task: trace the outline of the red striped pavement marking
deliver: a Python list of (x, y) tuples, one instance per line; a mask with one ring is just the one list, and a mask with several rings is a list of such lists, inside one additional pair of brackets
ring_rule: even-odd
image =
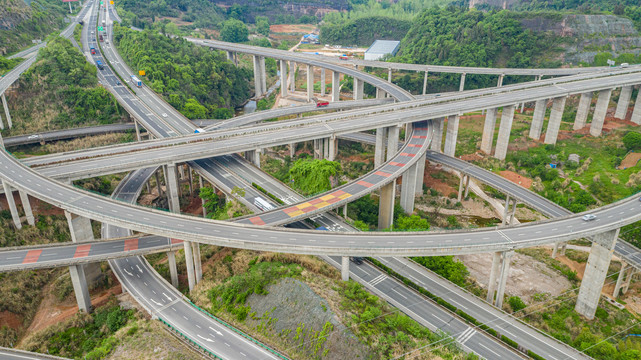
[(335, 196), (336, 197), (340, 197), (342, 195), (346, 194), (346, 192), (342, 190), (337, 190), (339, 191), (336, 191), (330, 194), (331, 195)]
[(124, 249), (124, 251), (128, 251), (137, 250), (138, 248), (138, 240), (140, 240), (136, 238), (134, 239), (129, 239), (125, 240)]
[(91, 245), (78, 245), (75, 252), (74, 257), (74, 258), (87, 257), (91, 248)]
[(419, 144), (408, 144), (408, 147), (416, 147), (420, 148), (423, 146)]
[(252, 224), (257, 225), (263, 225), (267, 224), (259, 217), (257, 216), (249, 219)]
[(283, 213), (284, 212), (287, 214), (301, 210), (296, 207), (291, 207), (289, 208), (283, 209)]
[(171, 244), (177, 244), (182, 243), (185, 241), (181, 240), (172, 238), (171, 240)]
[(369, 188), (373, 186), (374, 185), (370, 183), (362, 180), (360, 181), (358, 181), (357, 184), (365, 187)]
[(428, 137), (426, 136), (413, 135), (412, 138), (419, 139), (425, 139)]
[(31, 263), (35, 263), (39, 260), (38, 259), (43, 251), (44, 250), (29, 250), (26, 255), (22, 263), (25, 264)]
[(387, 177), (391, 176), (391, 174), (381, 171), (377, 171), (373, 174), (385, 177)]
[(417, 154), (408, 153), (404, 152), (399, 154), (402, 156), (413, 157), (417, 156), (415, 155)]
[(315, 198), (317, 199), (314, 199), (308, 202), (312, 205), (314, 205), (325, 201), (320, 198)]
[(391, 162), (390, 161), (390, 165), (396, 166), (398, 167), (402, 167), (406, 165), (405, 163)]
[(314, 206), (310, 206), (302, 209), (299, 209), (305, 213), (307, 213), (313, 211), (317, 209), (318, 208)]

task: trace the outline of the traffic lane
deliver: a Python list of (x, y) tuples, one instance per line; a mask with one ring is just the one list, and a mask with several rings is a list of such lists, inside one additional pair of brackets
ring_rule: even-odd
[[(431, 301), (411, 290), (368, 263), (364, 262), (361, 266), (350, 262), (350, 276), (358, 278), (362, 282), (384, 294), (395, 303), (399, 304), (398, 308), (409, 316), (415, 318), (421, 318), (427, 327), (434, 332), (439, 331), (449, 334), (452, 338), (435, 344), (425, 349), (436, 348), (455, 341), (464, 346), (471, 351), (487, 359), (511, 359), (520, 360), (524, 358), (503, 346), (497, 347), (497, 341), (488, 338)], [(335, 266), (340, 268), (341, 257), (329, 257)]]

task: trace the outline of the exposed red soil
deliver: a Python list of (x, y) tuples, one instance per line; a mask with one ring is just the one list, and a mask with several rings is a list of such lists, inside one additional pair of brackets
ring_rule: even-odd
[(2, 326), (7, 326), (14, 329), (19, 329), (22, 325), (22, 318), (20, 315), (12, 313), (8, 311), (3, 311), (1, 312), (0, 313), (0, 324), (2, 324)]
[(461, 159), (468, 162), (477, 161), (483, 159), (483, 156), (482, 156), (477, 153), (472, 153), (474, 154), (467, 154), (460, 156), (460, 160)]
[(525, 188), (529, 189), (531, 187), (532, 181), (532, 180), (524, 176), (522, 176), (517, 173), (508, 170), (500, 171), (500, 175), (505, 178), (514, 183), (520, 185)]
[(641, 159), (641, 153), (629, 153), (623, 160), (621, 163), (619, 168), (623, 169), (636, 166), (636, 165)]
[(447, 196), (452, 193), (457, 193), (456, 189), (439, 179), (433, 178), (431, 175), (442, 171), (442, 167), (440, 165), (434, 166), (430, 166), (426, 164), (425, 171), (424, 180), (424, 184), (429, 188), (434, 189), (444, 195), (442, 196)]
[[(32, 210), (36, 215), (64, 215), (64, 210), (53, 206), (43, 202), (38, 199), (33, 197), (29, 197)], [(0, 197), (0, 208), (3, 209), (9, 209), (9, 208), (5, 194), (1, 194)], [(22, 207), (20, 197), (18, 191), (13, 192), (14, 201), (18, 207)]]

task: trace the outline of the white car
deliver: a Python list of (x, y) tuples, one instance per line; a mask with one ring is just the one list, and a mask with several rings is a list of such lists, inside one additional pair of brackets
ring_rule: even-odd
[(587, 214), (582, 217), (582, 220), (587, 221), (591, 221), (595, 219), (596, 219), (597, 216), (593, 214)]
[(163, 115), (161, 116), (165, 118), (169, 116), (165, 113), (160, 114)]
[(38, 134), (34, 134), (34, 135), (27, 136), (29, 137), (27, 139), (29, 140), (36, 139), (40, 137)]

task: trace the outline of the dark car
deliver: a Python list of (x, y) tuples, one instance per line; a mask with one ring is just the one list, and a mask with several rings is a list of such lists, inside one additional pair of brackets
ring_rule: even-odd
[(363, 263), (364, 259), (363, 257), (350, 257), (350, 261), (354, 262), (357, 265), (359, 265)]

